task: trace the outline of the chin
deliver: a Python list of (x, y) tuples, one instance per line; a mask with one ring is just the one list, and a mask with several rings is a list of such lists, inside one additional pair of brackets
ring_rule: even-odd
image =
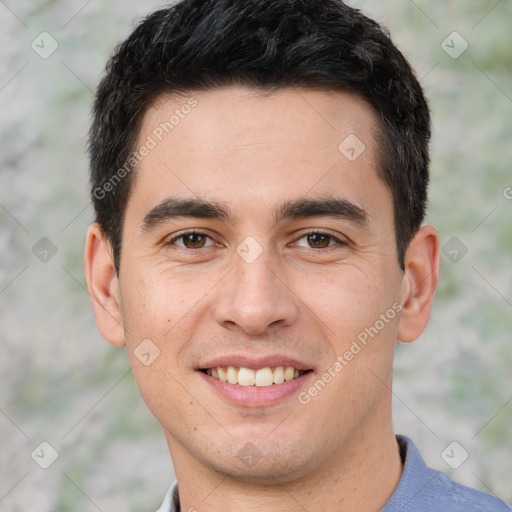
[(261, 461), (252, 467), (244, 467), (239, 464), (230, 464), (210, 466), (211, 469), (223, 477), (229, 478), (230, 480), (250, 485), (270, 487), (275, 486), (281, 486), (295, 481), (305, 476), (309, 472), (304, 468), (297, 467), (296, 461), (285, 460), (266, 462)]
[(220, 458), (216, 456), (211, 456), (203, 460), (204, 464), (223, 477), (226, 477), (235, 481), (252, 485), (278, 486), (292, 482), (305, 476), (312, 471), (312, 465), (303, 449), (293, 447), (284, 443), (279, 446), (274, 446), (270, 443), (261, 442), (257, 445), (264, 447), (261, 451), (251, 442), (244, 443), (239, 450), (234, 449), (234, 443), (224, 448), (223, 452), (227, 456)]

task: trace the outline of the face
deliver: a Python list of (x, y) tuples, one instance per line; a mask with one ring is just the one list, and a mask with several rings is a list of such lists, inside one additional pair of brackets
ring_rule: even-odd
[[(378, 157), (374, 134), (378, 119), (372, 108), (359, 97), (344, 93), (286, 89), (265, 97), (249, 89), (230, 87), (181, 97), (161, 97), (146, 113), (135, 148), (155, 143), (139, 163), (125, 217), (119, 279), (112, 279), (122, 333), (109, 341), (127, 346), (136, 383), (148, 407), (163, 426), (175, 465), (188, 463), (245, 481), (288, 481), (340, 460), (358, 438), (377, 436), (384, 422), (390, 422), (391, 365), (405, 297), (410, 290), (408, 275), (399, 269), (396, 251), (391, 190), (377, 176)], [(161, 128), (176, 112), (181, 114), (167, 134)]]

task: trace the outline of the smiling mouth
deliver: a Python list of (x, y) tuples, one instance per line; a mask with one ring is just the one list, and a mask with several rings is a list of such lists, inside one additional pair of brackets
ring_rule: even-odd
[(298, 370), (293, 367), (289, 366), (266, 367), (258, 369), (253, 369), (242, 367), (226, 366), (228, 367), (220, 367), (201, 369), (200, 371), (211, 377), (227, 383), (243, 386), (265, 387), (279, 384), (299, 378), (304, 374), (313, 370)]

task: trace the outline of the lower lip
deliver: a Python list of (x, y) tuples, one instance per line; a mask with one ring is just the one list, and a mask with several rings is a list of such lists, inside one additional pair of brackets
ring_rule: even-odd
[(286, 381), (280, 384), (273, 384), (269, 386), (243, 386), (236, 384), (231, 384), (209, 376), (202, 372), (198, 371), (199, 375), (207, 384), (211, 386), (221, 395), (235, 405), (243, 407), (262, 407), (274, 405), (281, 400), (295, 393), (311, 379), (314, 373), (313, 371), (303, 374), (299, 377), (290, 381)]

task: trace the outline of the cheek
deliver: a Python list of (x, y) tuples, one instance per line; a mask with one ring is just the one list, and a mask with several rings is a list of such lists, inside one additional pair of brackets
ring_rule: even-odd
[(122, 309), (124, 326), (127, 333), (127, 342), (135, 343), (139, 337), (154, 339), (159, 343), (164, 341), (167, 337), (172, 336), (174, 327), (183, 319), (190, 307), (190, 302), (194, 300), (194, 296), (187, 292), (187, 287), (177, 279), (171, 279), (170, 275), (144, 272), (138, 274), (134, 272), (130, 278), (122, 284)]
[(345, 265), (334, 275), (327, 276), (323, 275), (300, 277), (296, 282), (295, 287), (300, 291), (299, 296), (325, 327), (330, 338), (343, 340), (356, 334), (366, 327), (373, 324), (379, 317), (380, 313), (384, 313), (392, 305), (391, 294), (385, 292), (391, 288), (381, 281), (364, 272), (359, 268)]
[(190, 396), (183, 392), (179, 383), (185, 382), (186, 377), (185, 373), (178, 363), (178, 355), (187, 338), (185, 316), (192, 306), (188, 300), (193, 301), (195, 297), (183, 298), (183, 284), (175, 279), (170, 280), (170, 274), (156, 272), (150, 273), (146, 268), (136, 272), (132, 265), (133, 272), (123, 280), (121, 288), (123, 321), (126, 334), (127, 348), (134, 379), (138, 389), (149, 410), (164, 425), (170, 415), (169, 390), (172, 389), (173, 419), (186, 424), (186, 418), (181, 418), (179, 411), (188, 411), (190, 407)]
[(160, 355), (148, 367), (141, 363), (134, 354), (130, 354), (130, 362), (134, 379), (140, 394), (149, 410), (163, 427), (173, 432), (178, 430), (187, 431), (196, 429), (198, 420), (201, 416), (198, 404), (183, 388), (181, 383), (185, 381), (184, 376), (178, 371), (166, 352), (162, 351)]
[[(313, 320), (323, 332), (328, 348), (323, 344), (322, 349), (328, 352), (323, 359), (327, 369), (336, 363), (338, 356), (342, 357), (341, 364), (338, 360), (337, 371), (331, 367), (332, 372), (336, 374), (335, 383), (330, 389), (333, 394), (331, 398), (336, 401), (336, 392), (350, 396), (360, 393), (360, 398), (367, 394), (371, 395), (373, 385), (378, 385), (377, 374), (384, 380), (393, 357), (396, 340), (399, 314), (393, 306), (399, 305), (393, 298), (399, 294), (394, 289), (400, 287), (391, 279), (375, 278), (373, 274), (361, 272), (361, 268), (350, 267), (346, 265), (333, 277), (302, 280), (300, 296), (306, 305), (304, 312), (309, 316), (311, 310)], [(329, 393), (323, 398), (328, 400)], [(355, 381), (357, 390), (353, 389)]]

